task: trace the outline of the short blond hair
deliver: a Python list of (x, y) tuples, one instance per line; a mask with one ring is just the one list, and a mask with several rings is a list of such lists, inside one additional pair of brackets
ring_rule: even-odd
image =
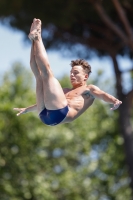
[(84, 69), (85, 73), (89, 74), (87, 75), (89, 76), (91, 72), (91, 67), (88, 63), (88, 62), (83, 59), (75, 59), (77, 60), (72, 60), (70, 64), (72, 68), (73, 67), (79, 65), (80, 66)]

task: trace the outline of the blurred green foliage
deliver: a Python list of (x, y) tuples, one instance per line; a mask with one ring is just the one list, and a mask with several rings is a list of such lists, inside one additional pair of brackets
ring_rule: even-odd
[[(53, 127), (46, 126), (40, 121), (36, 113), (31, 113), (17, 117), (15, 112), (13, 111), (13, 107), (26, 107), (35, 103), (34, 83), (31, 74), (20, 63), (16, 63), (10, 72), (6, 73), (0, 87), (0, 98), (1, 102), (0, 107), (0, 199), (3, 200), (106, 200), (121, 200), (130, 199), (131, 195), (131, 190), (129, 186), (130, 180), (128, 176), (123, 147), (123, 138), (119, 135), (118, 116), (118, 111), (111, 112), (108, 105), (98, 100), (95, 101), (93, 106), (88, 109), (83, 115), (73, 122), (69, 124), (60, 125)], [(66, 75), (60, 81), (63, 87), (70, 86), (69, 79)], [(108, 83), (107, 88), (110, 88)]]

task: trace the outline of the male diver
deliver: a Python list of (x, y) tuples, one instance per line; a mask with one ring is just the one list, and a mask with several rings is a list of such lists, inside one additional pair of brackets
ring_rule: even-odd
[(47, 54), (41, 38), (41, 20), (34, 18), (32, 25), (30, 30), (29, 37), (32, 42), (31, 52), (30, 63), (31, 68), (36, 80), (36, 104), (26, 108), (13, 108), (18, 112), (17, 116), (26, 113), (33, 111), (37, 111), (41, 120), (44, 124), (52, 126), (64, 123), (68, 123), (71, 122), (81, 115), (87, 109), (93, 104), (95, 97), (111, 104), (114, 104), (111, 110), (117, 109), (122, 103), (122, 102), (111, 95), (101, 90), (97, 86), (90, 84), (92, 85), (87, 85), (87, 80), (91, 71), (91, 67), (85, 60), (81, 59), (71, 61), (70, 80), (73, 88), (64, 88), (63, 90), (57, 79), (55, 78), (51, 69)]

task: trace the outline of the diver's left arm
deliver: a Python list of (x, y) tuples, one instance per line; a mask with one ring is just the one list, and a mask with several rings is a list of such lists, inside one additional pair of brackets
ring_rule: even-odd
[(113, 96), (101, 90), (96, 86), (92, 85), (90, 85), (89, 88), (91, 94), (94, 98), (98, 98), (108, 103), (113, 104), (114, 104), (113, 108), (110, 109), (112, 110), (116, 110), (122, 103), (123, 102), (117, 99)]

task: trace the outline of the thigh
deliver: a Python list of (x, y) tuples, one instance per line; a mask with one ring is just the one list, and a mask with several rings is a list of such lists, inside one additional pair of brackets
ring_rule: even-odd
[(47, 77), (42, 77), (43, 81), (44, 95), (44, 99), (45, 107), (50, 110), (54, 110), (62, 108), (66, 106), (67, 105), (67, 101), (61, 86), (57, 79), (52, 75), (51, 75), (46, 78)]

